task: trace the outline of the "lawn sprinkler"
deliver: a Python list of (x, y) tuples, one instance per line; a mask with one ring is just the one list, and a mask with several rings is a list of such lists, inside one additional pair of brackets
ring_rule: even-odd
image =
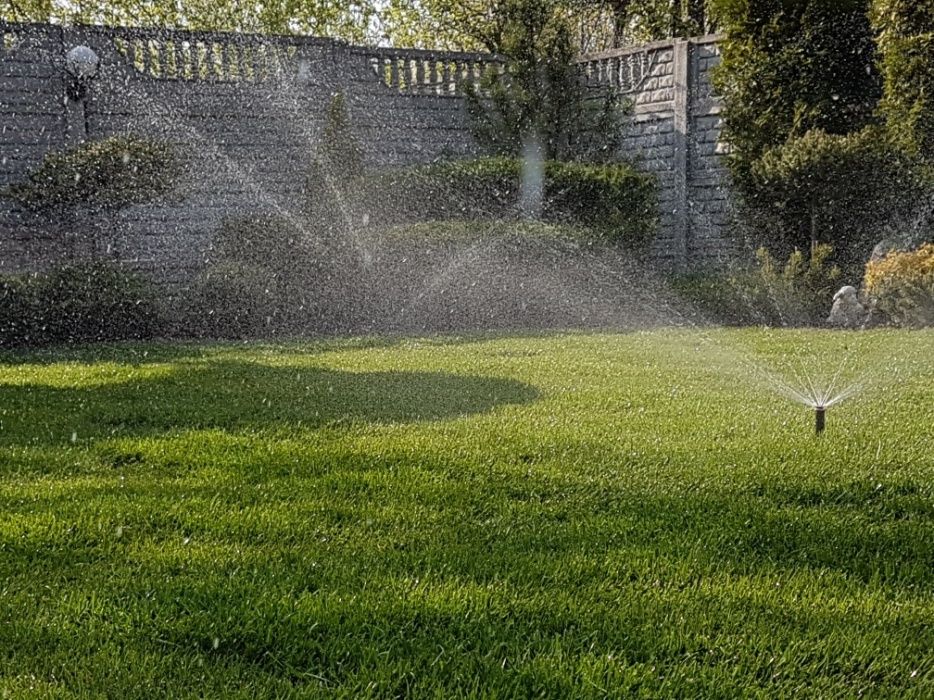
[(823, 405), (817, 405), (814, 407), (815, 415), (815, 432), (818, 436), (823, 433), (825, 429), (825, 425), (826, 407)]

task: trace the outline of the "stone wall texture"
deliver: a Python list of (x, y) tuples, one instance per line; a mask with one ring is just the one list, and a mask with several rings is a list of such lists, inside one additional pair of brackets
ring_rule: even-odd
[(653, 252), (656, 259), (667, 267), (694, 268), (719, 265), (732, 259), (738, 252), (731, 235), (732, 211), (728, 175), (722, 156), (727, 153), (727, 146), (722, 140), (721, 102), (713, 89), (712, 72), (719, 62), (718, 37), (710, 36), (696, 39), (662, 42), (584, 58), (579, 64), (589, 85), (609, 87), (627, 97), (631, 106), (625, 138), (620, 148), (620, 157), (634, 160), (642, 169), (655, 173), (659, 183), (660, 225)]
[[(171, 283), (187, 280), (209, 259), (213, 233), (224, 219), (242, 212), (266, 211), (301, 222), (293, 215), (334, 93), (344, 94), (351, 126), (372, 166), (402, 165), (478, 155), (458, 85), (466, 81), (477, 84), (485, 70), (502, 70), (499, 60), (485, 55), (354, 47), (329, 39), (0, 24), (0, 189), (24, 179), (48, 151), (115, 134), (130, 133), (163, 138), (178, 145), (185, 156), (184, 198), (125, 209), (108, 222), (106, 254)], [(654, 247), (655, 258), (665, 266), (695, 266), (725, 260), (733, 253), (726, 233), (730, 211), (721, 154), (719, 104), (710, 87), (710, 69), (719, 61), (714, 38), (656, 44), (582, 59), (579, 65), (588, 84), (598, 89), (611, 86), (631, 100), (632, 108), (620, 154), (659, 176), (661, 225)], [(0, 197), (0, 274), (41, 269), (67, 256), (60, 230)], [(100, 70), (83, 101), (68, 100), (65, 54), (78, 44), (91, 47), (101, 59)]]

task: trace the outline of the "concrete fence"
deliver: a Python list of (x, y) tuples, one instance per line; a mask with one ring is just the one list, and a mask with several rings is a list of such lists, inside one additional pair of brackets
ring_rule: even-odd
[[(481, 154), (472, 137), (460, 88), (466, 81), (480, 87), (486, 73), (503, 71), (501, 59), (482, 54), (355, 47), (333, 39), (0, 23), (0, 188), (24, 179), (48, 151), (119, 133), (147, 135), (177, 143), (187, 156), (183, 199), (125, 209), (109, 222), (108, 253), (170, 282), (189, 279), (210, 257), (211, 236), (223, 220), (236, 212), (266, 210), (288, 218), (293, 216), (334, 93), (344, 94), (350, 123), (371, 166), (398, 166)], [(710, 87), (710, 70), (718, 60), (715, 37), (666, 42), (580, 59), (581, 78), (594, 88), (611, 87), (629, 97), (633, 108), (620, 154), (659, 176), (662, 226), (653, 249), (658, 261), (669, 266), (704, 264), (727, 258), (732, 251), (725, 232), (730, 216), (719, 142), (719, 104)], [(45, 222), (0, 199), (0, 274), (40, 269), (62, 257), (62, 236)], [(91, 47), (101, 59), (100, 71), (83, 100), (69, 99), (64, 54), (79, 44)]]
[(719, 63), (718, 36), (709, 36), (693, 39), (660, 42), (583, 58), (579, 64), (587, 85), (612, 88), (628, 98), (631, 104), (631, 114), (619, 156), (633, 160), (657, 176), (660, 189), (660, 228), (654, 247), (656, 257), (671, 267), (693, 267), (718, 264), (728, 260), (737, 252), (728, 231), (732, 220), (728, 176), (722, 156), (728, 151), (721, 138), (721, 103), (712, 86), (712, 70)]

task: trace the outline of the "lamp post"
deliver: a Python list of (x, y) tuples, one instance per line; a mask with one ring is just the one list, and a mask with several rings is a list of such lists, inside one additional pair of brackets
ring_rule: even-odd
[(65, 70), (70, 79), (67, 88), (69, 100), (80, 101), (85, 99), (91, 81), (99, 72), (100, 60), (96, 53), (90, 47), (79, 45), (69, 50), (65, 59)]
[(91, 81), (98, 75), (100, 64), (100, 59), (92, 49), (83, 45), (78, 45), (69, 50), (65, 57), (66, 89), (67, 137), (70, 143), (75, 146), (87, 139), (88, 129), (86, 103), (87, 96)]

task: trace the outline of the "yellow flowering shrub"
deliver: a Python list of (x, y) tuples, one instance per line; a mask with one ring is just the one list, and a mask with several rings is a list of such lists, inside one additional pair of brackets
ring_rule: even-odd
[(867, 296), (871, 299), (875, 309), (894, 323), (905, 326), (921, 326), (934, 325), (934, 243), (928, 243), (911, 252), (893, 252), (881, 260), (867, 264), (865, 273), (864, 286)]

